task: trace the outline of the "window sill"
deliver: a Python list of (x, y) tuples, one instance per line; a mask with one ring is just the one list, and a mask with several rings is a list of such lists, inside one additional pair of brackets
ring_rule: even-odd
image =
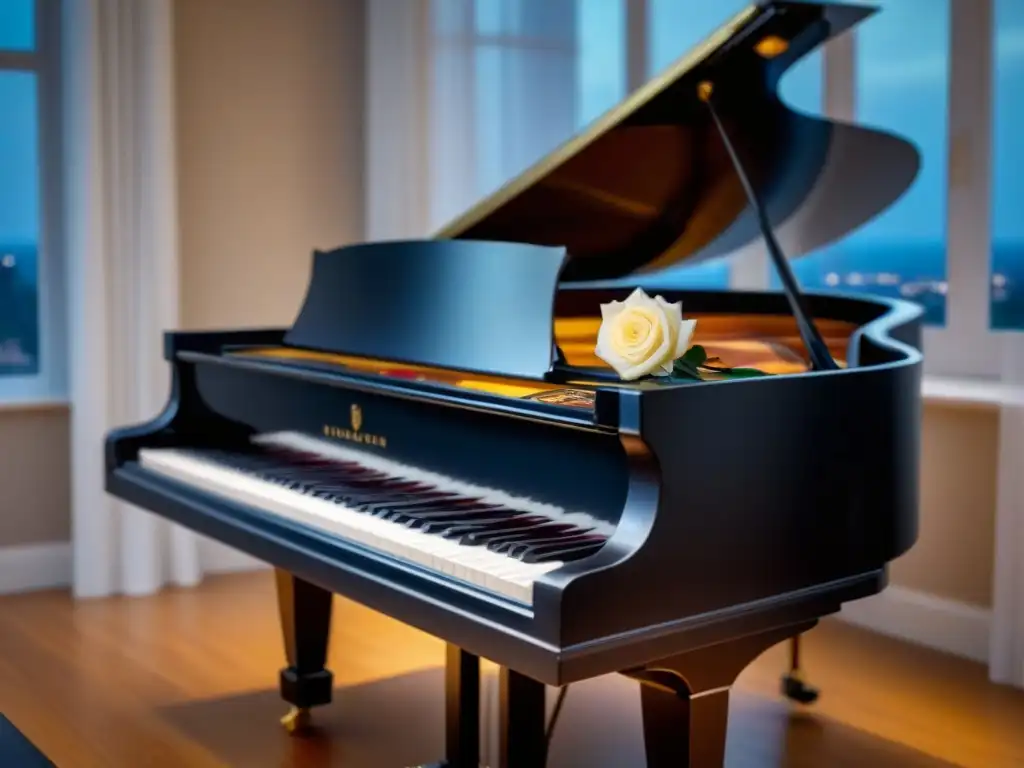
[(927, 404), (941, 405), (951, 407), (986, 409), (995, 409), (1007, 405), (1024, 405), (1024, 386), (1004, 383), (997, 380), (933, 376), (926, 375), (923, 380), (922, 389), (923, 398)]
[(70, 410), (70, 404), (66, 399), (41, 397), (39, 398), (31, 398), (4, 400), (0, 399), (0, 415), (10, 412), (35, 412), (59, 410)]

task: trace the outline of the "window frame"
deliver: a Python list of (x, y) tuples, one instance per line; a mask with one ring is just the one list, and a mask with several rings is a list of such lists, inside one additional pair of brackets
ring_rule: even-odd
[(63, 256), (62, 143), (60, 3), (43, 0), (35, 0), (35, 46), (31, 51), (0, 49), (0, 72), (17, 71), (35, 73), (37, 80), (37, 136), (39, 159), (39, 227), (37, 244), (39, 348), (39, 368), (37, 374), (17, 376), (0, 376), (0, 406), (54, 402), (66, 402), (68, 394), (67, 383), (65, 269)]

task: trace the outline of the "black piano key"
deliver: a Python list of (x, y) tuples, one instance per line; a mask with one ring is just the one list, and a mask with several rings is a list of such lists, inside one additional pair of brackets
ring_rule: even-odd
[(489, 549), (505, 541), (519, 541), (525, 539), (534, 540), (551, 536), (564, 535), (579, 529), (573, 524), (559, 523), (546, 519), (543, 525), (530, 527), (521, 531), (511, 531), (490, 538), (487, 542)]
[(438, 515), (444, 516), (448, 515), (469, 513), (486, 510), (487, 506), (470, 499), (457, 498), (440, 498), (400, 504), (381, 504), (375, 508), (374, 515), (383, 519), (402, 524), (412, 520), (428, 519)]
[(512, 516), (500, 514), (500, 510), (481, 509), (479, 510), (467, 509), (458, 515), (445, 514), (439, 517), (426, 514), (398, 512), (383, 518), (406, 527), (422, 530), (429, 529), (434, 532), (441, 532), (457, 526), (472, 526), (477, 529), (486, 522), (495, 523), (508, 520)]
[(472, 501), (464, 499), (454, 493), (433, 490), (422, 492), (410, 493), (401, 498), (391, 498), (383, 494), (372, 494), (364, 493), (352, 499), (364, 511), (373, 515), (387, 518), (392, 510), (396, 511), (408, 510), (412, 512), (421, 509), (425, 510), (434, 509), (447, 509), (457, 505), (469, 505)]
[[(337, 495), (341, 502), (358, 511), (371, 516), (389, 519), (386, 511), (392, 507), (399, 508), (406, 504), (423, 503), (423, 498), (414, 493), (382, 494), (376, 494), (372, 496), (356, 495), (346, 492), (342, 492)], [(450, 503), (449, 499), (442, 497), (432, 500), (438, 504)]]
[(607, 539), (575, 525), (554, 521), (547, 517), (486, 502), (480, 497), (467, 498), (422, 482), (394, 476), (348, 461), (334, 461), (317, 455), (291, 451), (222, 451), (215, 449), (200, 455), (282, 487), (337, 503), (344, 503), (369, 514), (471, 546), (485, 545), (492, 550), (529, 563), (582, 558), (598, 550)]
[(492, 512), (484, 512), (479, 515), (473, 516), (467, 516), (457, 519), (436, 519), (413, 521), (407, 526), (429, 533), (434, 533), (448, 539), (461, 541), (462, 538), (471, 534), (495, 530), (499, 528), (507, 529), (510, 524), (520, 527), (524, 525), (539, 525), (548, 519), (540, 516), (517, 513), (505, 515), (496, 515)]
[(438, 506), (432, 509), (415, 508), (411, 509), (396, 509), (392, 515), (385, 517), (397, 521), (405, 519), (415, 520), (419, 523), (447, 523), (474, 522), (484, 519), (505, 519), (526, 514), (515, 510), (504, 509), (498, 505), (473, 504)]
[(482, 530), (467, 532), (464, 539), (460, 538), (460, 542), (471, 544), (487, 544), (493, 540), (510, 535), (519, 535), (527, 531), (550, 523), (550, 518), (538, 515), (525, 515), (527, 516), (514, 517), (508, 520), (488, 526)]
[(570, 547), (559, 548), (555, 545), (529, 553), (522, 558), (523, 562), (531, 564), (560, 561), (565, 562), (582, 559), (595, 553), (602, 548), (603, 543), (595, 543), (593, 544), (583, 544)]
[(497, 535), (504, 531), (513, 530), (523, 530), (524, 528), (543, 524), (548, 519), (541, 516), (531, 515), (517, 515), (512, 517), (494, 518), (486, 518), (473, 521), (454, 521), (443, 523), (429, 523), (420, 527), (421, 529), (429, 527), (429, 531), (442, 537), (468, 546), (481, 545), (485, 543), (486, 534)]
[[(581, 533), (579, 534), (571, 534), (561, 537), (551, 537), (535, 540), (524, 540), (516, 542), (509, 542), (501, 546), (500, 551), (512, 558), (523, 560), (530, 554), (542, 553), (552, 548), (556, 549), (567, 549), (583, 545), (593, 545), (602, 546), (606, 541), (606, 537), (590, 533)], [(498, 547), (493, 551), (499, 551)]]

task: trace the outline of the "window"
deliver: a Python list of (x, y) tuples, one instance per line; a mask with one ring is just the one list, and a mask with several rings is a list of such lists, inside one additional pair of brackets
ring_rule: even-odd
[[(648, 76), (654, 76), (671, 65), (726, 22), (750, 4), (746, 0), (721, 0), (712, 3), (699, 0), (647, 0)], [(795, 109), (815, 114), (821, 113), (822, 95), (822, 61), (819, 53), (814, 53), (799, 61), (783, 78), (779, 84), (781, 98)], [(729, 260), (718, 260), (698, 265), (681, 265), (664, 271), (650, 280), (651, 284), (684, 288), (725, 288), (730, 285), (734, 264)]]
[[(915, 143), (921, 155), (921, 171), (908, 191), (886, 211), (843, 240), (794, 262), (794, 271), (803, 288), (868, 292), (917, 301), (925, 307), (927, 323), (941, 326), (945, 321), (946, 271), (946, 169), (947, 165), (950, 13), (950, 0), (889, 0), (878, 15), (865, 21), (856, 32), (854, 120), (857, 124), (891, 131)], [(781, 285), (773, 275), (772, 287)]]
[(0, 375), (9, 376), (39, 374), (38, 268), (39, 212), (37, 74), (30, 72), (0, 70), (0, 100), (7, 118), (0, 123)]
[(990, 315), (991, 327), (996, 330), (1024, 330), (1024, 172), (1024, 89), (1024, 4), (1018, 0), (995, 0), (994, 89), (993, 196)]
[(52, 152), (59, 130), (53, 116), (57, 92), (52, 80), (56, 67), (50, 47), (50, 21), (39, 16), (36, 0), (5, 0), (0, 5), (0, 104), (4, 118), (0, 123), (0, 401), (47, 398), (60, 396), (62, 363), (56, 341), (60, 324), (56, 314), (62, 302), (47, 293), (48, 287), (59, 285), (55, 238), (52, 234), (56, 207), (46, 203), (53, 193), (52, 171), (56, 166)]
[(430, 225), (438, 227), (518, 174), (624, 97), (624, 4), (619, 0), (437, 0), (432, 3), (432, 77), (431, 105), (432, 187)]
[[(881, 7), (879, 13), (795, 65), (780, 82), (780, 97), (794, 109), (898, 134), (917, 145), (923, 165), (912, 186), (891, 207), (839, 241), (793, 261), (798, 280), (807, 290), (869, 293), (917, 301), (925, 310), (925, 368), (930, 374), (984, 376), (1000, 375), (1003, 344), (991, 331), (1024, 330), (1024, 176), (1016, 170), (1024, 163), (1019, 138), (1024, 126), (1024, 9), (1020, 0), (848, 0)], [(435, 23), (447, 8), (447, 24), (435, 30), (434, 83), (434, 146), (431, 191), (435, 226), (466, 208), (622, 99), (644, 77), (655, 76), (748, 4), (750, 0), (551, 0), (434, 0)], [(733, 259), (672, 268), (644, 280), (656, 286), (779, 289), (780, 282), (764, 256), (749, 250)]]

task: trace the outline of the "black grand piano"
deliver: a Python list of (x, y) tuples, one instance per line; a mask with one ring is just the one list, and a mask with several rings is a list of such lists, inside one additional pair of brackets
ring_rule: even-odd
[[(890, 205), (911, 183), (919, 167), (916, 150), (897, 136), (796, 113), (778, 99), (778, 79), (795, 61), (872, 13), (867, 7), (778, 1), (754, 5), (723, 26), (692, 54), (430, 239), (360, 244), (314, 255), (307, 297), (291, 328), (166, 334), (164, 342), (174, 386), (165, 410), (150, 422), (117, 430), (106, 441), (107, 489), (114, 495), (258, 557), (275, 566), (288, 665), (280, 674), (281, 696), (295, 708), (285, 724), (300, 730), (312, 708), (331, 701), (332, 676), (325, 666), (333, 593), (345, 596), (447, 641), (446, 766), (478, 766), (479, 658), (500, 665), (500, 766), (537, 768), (546, 762), (545, 688), (618, 672), (640, 681), (647, 765), (666, 767), (723, 765), (730, 685), (745, 666), (769, 646), (797, 637), (843, 604), (884, 589), (888, 563), (912, 547), (917, 535), (922, 311), (910, 304), (880, 298), (802, 294), (786, 261), (833, 243)], [(691, 374), (623, 379), (594, 352), (603, 306), (646, 284), (697, 322)], [(749, 247), (765, 249), (784, 286), (781, 292), (675, 291), (658, 282), (665, 267), (727, 256)]]

